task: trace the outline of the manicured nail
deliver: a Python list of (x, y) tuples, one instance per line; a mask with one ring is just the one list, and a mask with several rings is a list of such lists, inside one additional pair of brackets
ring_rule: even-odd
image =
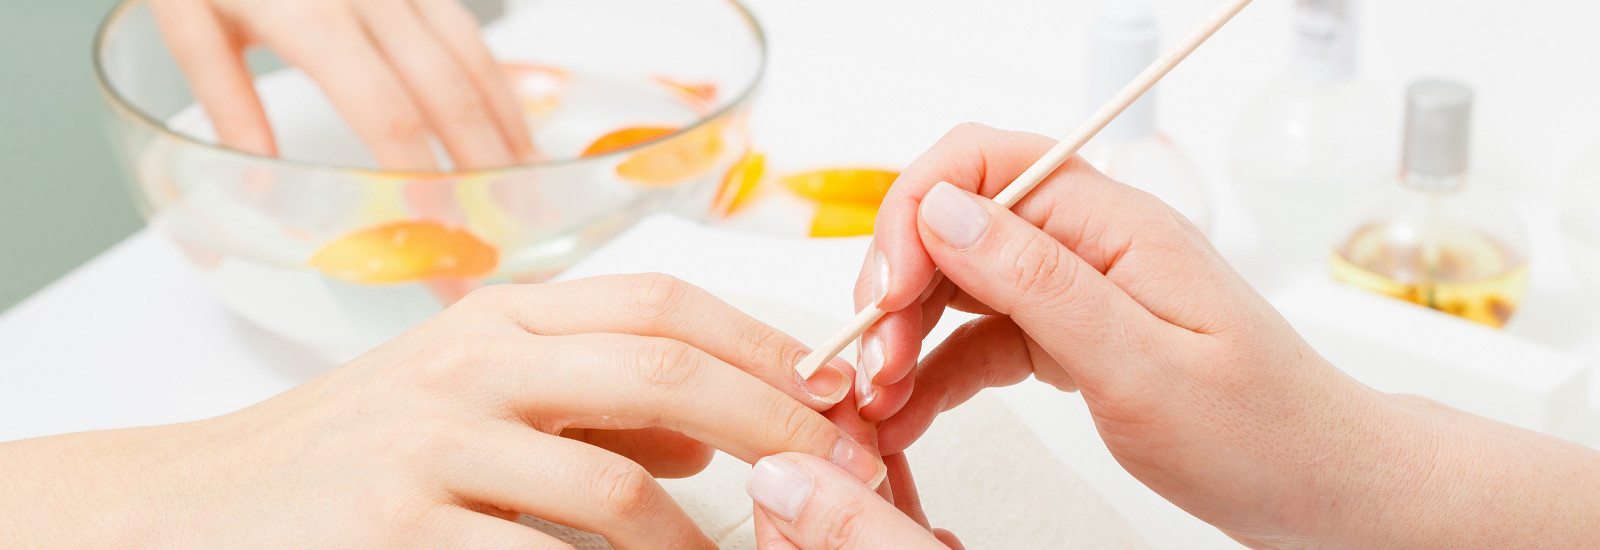
[(756, 463), (747, 482), (747, 491), (751, 498), (768, 511), (786, 521), (793, 522), (803, 509), (813, 490), (814, 482), (809, 472), (793, 462), (777, 457), (766, 457)]
[(967, 196), (965, 192), (948, 183), (941, 182), (929, 191), (920, 204), (919, 214), (931, 230), (952, 247), (959, 249), (969, 248), (977, 242), (987, 230), (990, 221), (987, 211)]
[(873, 381), (875, 377), (881, 370), (885, 362), (885, 354), (882, 342), (876, 331), (869, 331), (862, 339), (858, 357), (857, 368), (856, 386), (858, 398), (857, 405), (859, 409), (871, 403), (877, 395), (877, 389)]
[(881, 304), (889, 292), (890, 270), (888, 262), (886, 258), (881, 252), (876, 252), (874, 259), (874, 269), (872, 283), (872, 288), (875, 304)]
[(837, 404), (847, 396), (851, 388), (849, 375), (845, 374), (845, 369), (849, 367), (849, 363), (842, 359), (836, 358), (818, 370), (808, 379), (801, 379), (800, 384), (803, 389), (814, 397), (830, 405)]
[(835, 444), (830, 461), (867, 484), (871, 488), (875, 489), (885, 476), (887, 469), (881, 458), (865, 449), (850, 439), (842, 437)]

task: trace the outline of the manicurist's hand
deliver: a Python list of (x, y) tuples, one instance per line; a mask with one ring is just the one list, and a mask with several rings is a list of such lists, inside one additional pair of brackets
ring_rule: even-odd
[[(902, 173), (880, 211), (872, 253), (866, 260), (856, 296), (859, 306), (879, 302), (890, 314), (866, 335), (858, 365), (863, 417), (882, 420), (879, 443), (885, 453), (900, 452), (924, 432), (937, 414), (963, 402), (983, 388), (1018, 383), (1031, 376), (1066, 391), (1081, 391), (1106, 446), (1126, 470), (1165, 498), (1245, 543), (1259, 547), (1495, 547), (1574, 543), (1600, 533), (1591, 514), (1600, 514), (1600, 453), (1410, 397), (1385, 395), (1357, 383), (1316, 354), (1271, 306), (1244, 282), (1186, 219), (1150, 195), (1107, 178), (1077, 158), (1066, 164), (1010, 211), (989, 200), (1055, 144), (1048, 138), (969, 125), (954, 130)], [(961, 328), (918, 363), (920, 341), (947, 305), (985, 315)]]
[(848, 364), (833, 362), (810, 380), (798, 380), (792, 367), (808, 352), (801, 344), (691, 286), (662, 275), (599, 278), (559, 284), (491, 287), (474, 293), (432, 320), (320, 378), (239, 412), (188, 424), (42, 438), (0, 445), (0, 542), (25, 548), (94, 547), (555, 548), (557, 541), (509, 520), (524, 513), (604, 535), (617, 548), (714, 548), (713, 544), (651, 476), (687, 476), (706, 466), (713, 446), (748, 462), (783, 452), (817, 456), (860, 485), (882, 475), (883, 463), (819, 413), (849, 393)]
[(242, 53), (251, 46), (266, 46), (286, 62), (303, 70), (319, 84), (358, 136), (369, 146), (383, 169), (424, 170), (436, 168), (428, 137), (437, 136), (458, 168), (487, 168), (532, 161), (536, 156), (521, 110), (499, 66), (480, 39), (475, 19), (457, 0), (150, 0), (150, 6), (167, 44), (211, 120), (223, 145), (261, 155), (276, 155), (275, 141)]

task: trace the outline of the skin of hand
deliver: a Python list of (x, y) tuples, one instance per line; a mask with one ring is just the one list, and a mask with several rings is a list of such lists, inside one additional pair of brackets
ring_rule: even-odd
[[(958, 127), (903, 172), (880, 210), (874, 243), (856, 288), (859, 306), (879, 302), (890, 313), (865, 336), (857, 383), (864, 418), (879, 420), (882, 452), (900, 453), (927, 429), (937, 414), (957, 406), (984, 388), (1019, 383), (1031, 376), (1065, 391), (1081, 391), (1105, 444), (1124, 468), (1160, 495), (1251, 547), (1303, 548), (1576, 547), (1600, 538), (1600, 453), (1559, 439), (1483, 419), (1413, 396), (1383, 394), (1356, 382), (1319, 356), (1266, 301), (1244, 282), (1186, 219), (1150, 195), (1110, 180), (1077, 158), (1062, 167), (1010, 211), (989, 200), (1055, 144), (1048, 138), (970, 125)], [(920, 342), (948, 306), (985, 316), (962, 327), (919, 362)]]
[(0, 541), (19, 548), (147, 547), (180, 548), (563, 548), (563, 543), (512, 521), (521, 512), (604, 535), (616, 548), (715, 548), (652, 476), (690, 476), (709, 462), (712, 446), (749, 462), (780, 453), (814, 454), (836, 463), (860, 484), (881, 475), (883, 463), (818, 412), (850, 393), (849, 364), (836, 360), (810, 380), (799, 380), (792, 367), (809, 352), (803, 345), (690, 285), (658, 274), (598, 278), (559, 284), (494, 286), (479, 291), (420, 326), (312, 382), (232, 414), (185, 424), (46, 437), (0, 445)]
[(764, 550), (837, 550), (895, 548), (936, 550), (963, 549), (960, 541), (947, 530), (929, 528), (903, 453), (885, 457), (891, 473), (888, 481), (894, 488), (892, 498), (888, 500), (844, 471), (824, 461), (798, 453), (786, 453), (761, 459), (754, 467), (746, 489), (756, 503), (758, 547)]
[(432, 170), (437, 168), (428, 137), (437, 136), (457, 167), (468, 169), (498, 167), (533, 161), (537, 158), (522, 111), (500, 67), (480, 38), (476, 18), (455, 0), (149, 0), (149, 5), (168, 47), (212, 121), (222, 145), (260, 155), (275, 156), (278, 149), (243, 53), (256, 45), (270, 48), (287, 63), (303, 70), (319, 84), (356, 134), (370, 147), (381, 167), (393, 170)]

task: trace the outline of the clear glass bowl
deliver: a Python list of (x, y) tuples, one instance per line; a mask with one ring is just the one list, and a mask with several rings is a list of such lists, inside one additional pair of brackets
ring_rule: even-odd
[(704, 220), (728, 204), (749, 150), (747, 112), (765, 70), (766, 42), (760, 27), (741, 4), (728, 0), (515, 0), (481, 31), (520, 97), (536, 145), (548, 161), (491, 170), (447, 172), (383, 172), (308, 77), (263, 51), (250, 52), (251, 66), (279, 146), (278, 159), (219, 147), (203, 110), (196, 105), (144, 2), (129, 0), (118, 6), (101, 26), (95, 49), (99, 82), (109, 107), (112, 139), (130, 173), (132, 195), (151, 226), (179, 244), (217, 294), (240, 315), (271, 331), (336, 357), (350, 356), (381, 343), (486, 283), (545, 281), (645, 215), (662, 209)]

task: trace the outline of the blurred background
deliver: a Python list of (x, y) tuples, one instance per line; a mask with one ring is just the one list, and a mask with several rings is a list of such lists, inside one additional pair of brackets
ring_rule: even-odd
[(106, 137), (103, 105), (96, 88), (90, 47), (97, 25), (116, 2), (112, 0), (16, 1), (0, 2), (0, 236), (0, 310), (4, 310), (144, 225), (122, 185), (124, 177)]

